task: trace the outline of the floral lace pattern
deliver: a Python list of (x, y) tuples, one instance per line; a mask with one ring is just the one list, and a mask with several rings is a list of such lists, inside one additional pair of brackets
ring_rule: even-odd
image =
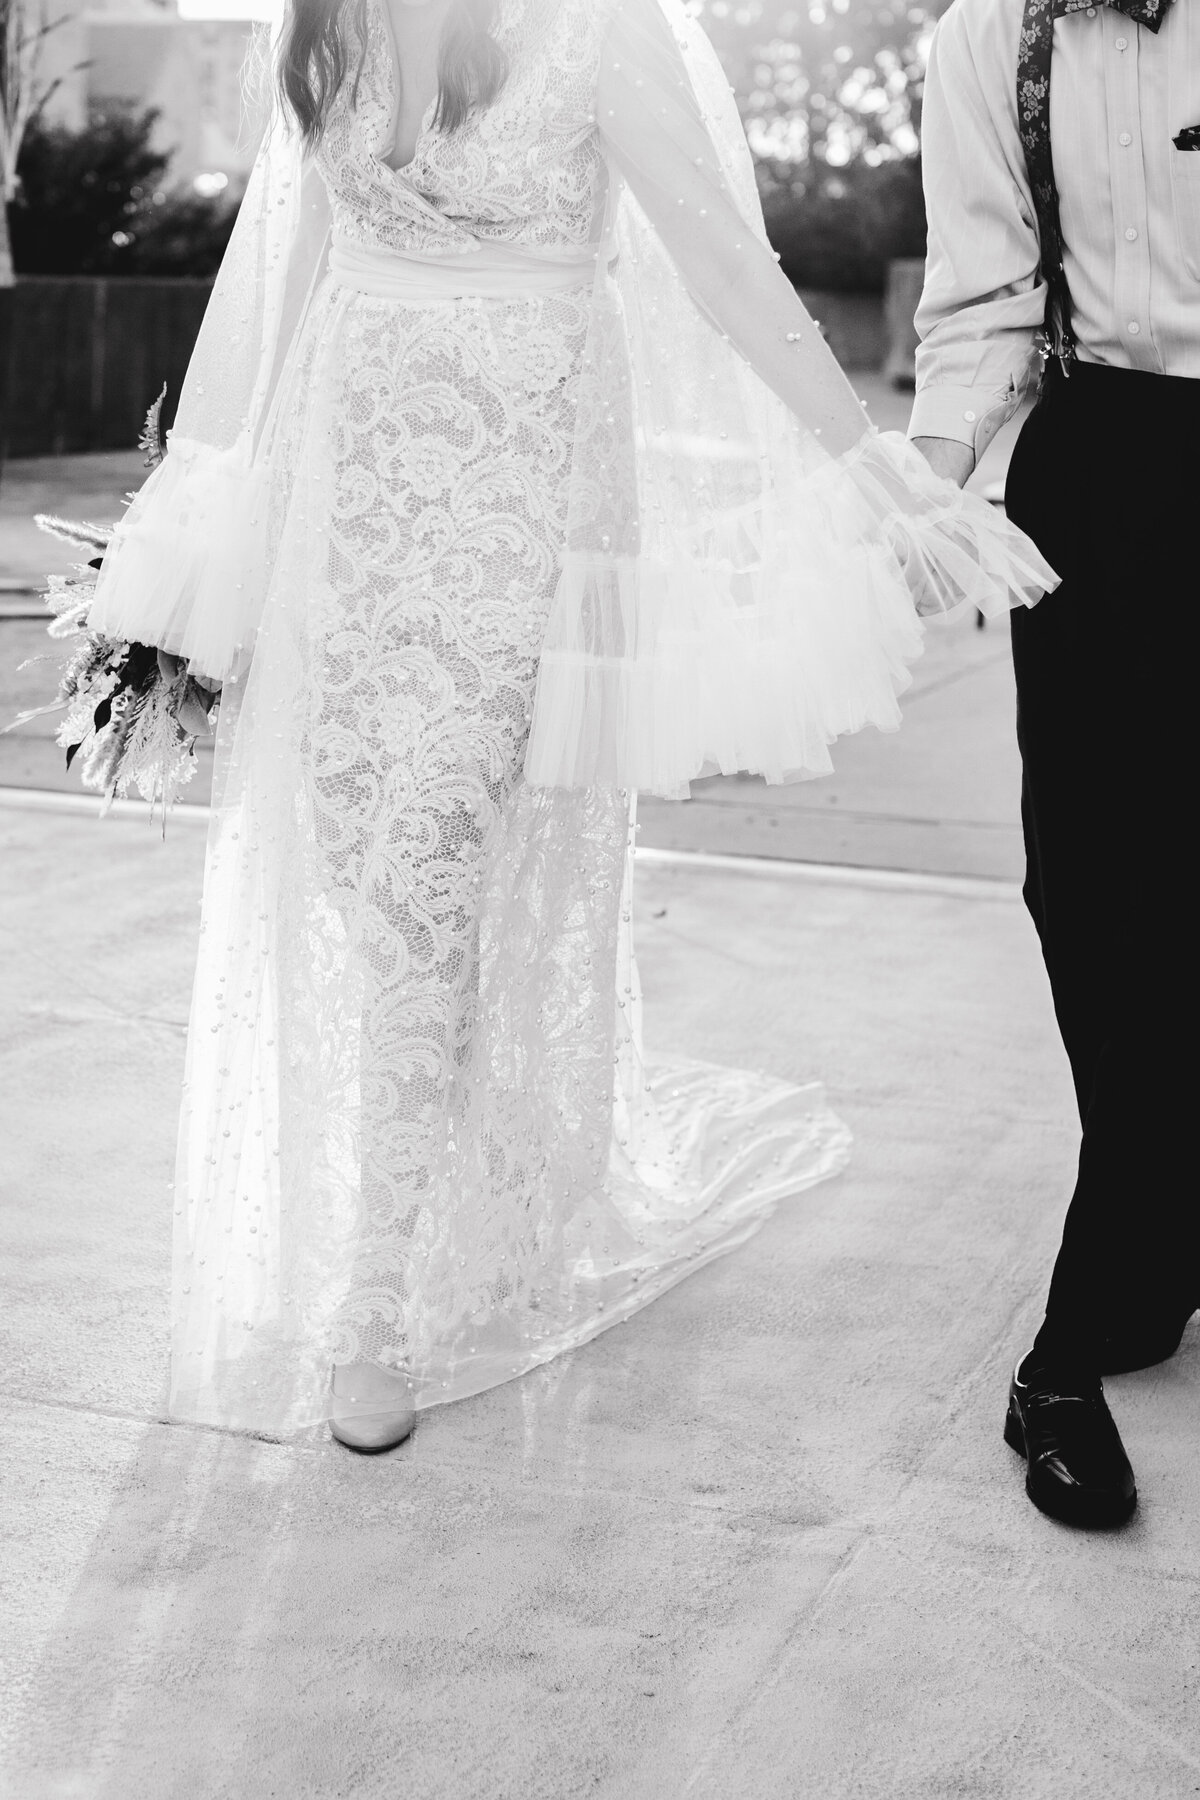
[[(179, 1167), (172, 1409), (178, 1416), (279, 1434), (326, 1415), (331, 1364), (364, 1360), (408, 1372), (420, 1406), (472, 1393), (585, 1341), (751, 1231), (777, 1199), (839, 1168), (849, 1141), (819, 1091), (698, 1066), (644, 1067), (630, 936), (631, 796), (612, 785), (578, 793), (527, 787), (521, 772), (543, 639), (562, 563), (576, 426), (584, 346), (592, 320), (592, 290), (421, 302), (377, 299), (328, 283), (318, 290), (281, 382), (268, 454), (274, 569), (248, 682), (225, 695)], [(367, 59), (357, 112), (341, 111), (321, 155), (338, 229), (376, 247), (449, 250), (487, 236), (550, 247), (588, 242), (604, 182), (590, 114), (603, 9), (575, 0), (512, 0), (504, 15), (513, 72), (500, 105), (447, 142), (426, 142), (411, 176), (392, 175), (376, 158), (392, 105), (382, 55)]]
[(413, 160), (400, 171), (384, 163), (396, 100), (395, 66), (382, 0), (369, 0), (367, 55), (355, 99), (345, 89), (333, 109), (317, 159), (331, 196), (335, 233), (353, 242), (424, 254), (461, 252), (482, 241), (552, 249), (577, 248), (591, 242), (606, 186), (606, 165), (595, 128), (595, 74), (613, 0), (507, 0), (498, 35), (509, 61), (509, 74), (497, 101), (448, 136), (426, 128), (420, 135)]
[[(478, 1010), (487, 948), (480, 908), (521, 767), (541, 640), (556, 578), (574, 413), (572, 380), (587, 323), (587, 296), (538, 297), (434, 312), (338, 295), (313, 320), (316, 387), (331, 394), (330, 576), (302, 694), (312, 813), (340, 923), (367, 986), (361, 999), (364, 1133), (360, 1149), (364, 1210), (354, 1291), (338, 1315), (336, 1353), (350, 1360), (392, 1351), (414, 1357), (413, 1314), (424, 1339), (446, 1341), (479, 1306), (478, 1282), (500, 1279), (489, 1258), (471, 1260), (471, 1292), (451, 1285), (434, 1306), (429, 1291), (450, 1250), (446, 1226), (518, 1266), (529, 1253), (485, 1198), (489, 1189), (528, 1195), (530, 1144), (491, 1121), (478, 1132), (448, 1132), (448, 1122), (485, 1103)], [(619, 883), (627, 820), (611, 796), (598, 809), (605, 828), (588, 847)], [(474, 1207), (428, 1214), (430, 1192), (472, 1195)], [(395, 1284), (399, 1248), (415, 1235), (423, 1254), (405, 1253), (400, 1292)]]

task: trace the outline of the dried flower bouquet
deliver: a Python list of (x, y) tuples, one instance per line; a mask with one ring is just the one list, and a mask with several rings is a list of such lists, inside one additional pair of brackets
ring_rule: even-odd
[[(88, 630), (88, 612), (111, 529), (48, 515), (36, 515), (39, 527), (86, 554), (70, 575), (50, 575), (46, 601), (53, 615), (47, 631), (52, 638), (72, 641), (71, 654), (62, 669), (56, 699), (16, 717), (5, 731), (51, 711), (66, 710), (55, 739), (65, 750), (68, 769), (78, 760), (84, 786), (105, 796), (105, 806), (135, 790), (165, 815), (196, 771), (196, 739), (211, 732), (219, 695), (194, 679), (181, 662), (145, 644), (114, 639)], [(151, 469), (164, 457), (159, 420), (165, 389), (150, 410), (139, 444)]]

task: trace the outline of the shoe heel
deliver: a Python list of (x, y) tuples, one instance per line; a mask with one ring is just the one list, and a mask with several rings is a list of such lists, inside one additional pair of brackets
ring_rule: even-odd
[(1009, 1447), (1023, 1457), (1027, 1455), (1026, 1447), (1022, 1425), (1015, 1405), (1010, 1401), (1006, 1417), (1003, 1433), (1004, 1440)]

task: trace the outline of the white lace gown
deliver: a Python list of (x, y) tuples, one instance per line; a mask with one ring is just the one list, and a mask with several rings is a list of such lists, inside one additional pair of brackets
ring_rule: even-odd
[[(672, 222), (616, 245), (612, 197), (646, 130), (643, 228), (664, 154), (639, 91), (625, 138), (604, 124), (622, 109), (613, 21), (643, 0), (505, 0), (500, 31), (510, 70), (499, 99), (449, 137), (426, 124), (409, 167), (389, 169), (397, 70), (382, 0), (368, 0), (366, 54), (356, 92), (341, 95), (315, 161), (333, 239), (277, 358), (248, 501), (269, 571), (249, 674), (225, 688), (177, 1174), (172, 1410), (176, 1417), (282, 1435), (327, 1416), (332, 1365), (360, 1359), (409, 1372), (420, 1407), (476, 1393), (585, 1342), (757, 1228), (778, 1202), (842, 1168), (850, 1140), (816, 1084), (798, 1089), (755, 1073), (644, 1061), (631, 937), (632, 760), (599, 752), (587, 780), (531, 779), (529, 738), (536, 705), (547, 707), (546, 756), (563, 757), (580, 683), (613, 709), (609, 675), (628, 651), (627, 572), (694, 553), (662, 543), (669, 508), (643, 470), (637, 526), (619, 518), (615, 419), (642, 385), (638, 355), (654, 360), (657, 322), (632, 318), (635, 297), (596, 304), (615, 267), (671, 252)], [(907, 589), (881, 576), (848, 530), (803, 631), (808, 688), (792, 705), (811, 750), (779, 753), (817, 773), (835, 731), (871, 718), (887, 725), (920, 633)], [(688, 428), (642, 428), (642, 439), (708, 447), (699, 531), (720, 513), (748, 538), (745, 472), (701, 416), (720, 355), (745, 372), (783, 307), (799, 308), (770, 289), (738, 358), (689, 300), (674, 327), (701, 356)], [(613, 558), (622, 643), (578, 654), (579, 618), (596, 637), (607, 588), (593, 573), (572, 619), (561, 612), (587, 545)], [(833, 555), (828, 496), (815, 482), (804, 562), (819, 572)], [(839, 376), (819, 365), (807, 388), (821, 418), (847, 413)], [(155, 554), (164, 567), (203, 511), (193, 497), (160, 531)], [(150, 632), (114, 576), (101, 623)], [(624, 385), (604, 374), (614, 318), (625, 350)], [(698, 502), (676, 466), (662, 480), (685, 510)], [(695, 297), (720, 327), (728, 283)], [(736, 592), (736, 557), (704, 553)], [(805, 467), (829, 462), (815, 426)], [(762, 465), (770, 419), (744, 464)], [(684, 85), (671, 63), (660, 108)], [(166, 462), (187, 473), (182, 433)], [(554, 654), (566, 700), (548, 691)], [(789, 397), (768, 365), (779, 415)], [(164, 627), (153, 640), (189, 647)]]

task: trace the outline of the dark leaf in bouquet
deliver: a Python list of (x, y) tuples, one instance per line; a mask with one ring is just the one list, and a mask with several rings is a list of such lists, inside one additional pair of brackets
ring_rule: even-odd
[(94, 729), (98, 732), (106, 727), (111, 720), (113, 695), (109, 695), (100, 701), (93, 714), (93, 721)]
[(128, 652), (121, 672), (122, 684), (141, 691), (158, 676), (158, 653), (156, 648), (132, 641), (128, 647)]
[(68, 772), (76, 755), (82, 746), (82, 742), (78, 742), (69, 746), (66, 751), (66, 758), (65, 765)]

